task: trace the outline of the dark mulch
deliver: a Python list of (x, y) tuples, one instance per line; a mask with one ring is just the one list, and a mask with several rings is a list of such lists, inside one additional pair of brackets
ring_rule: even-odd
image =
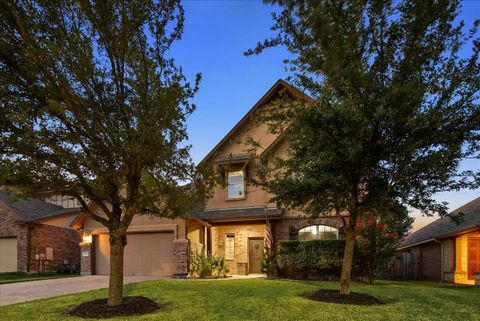
[(156, 302), (142, 296), (135, 296), (131, 297), (124, 297), (123, 304), (116, 306), (107, 306), (107, 299), (101, 299), (85, 302), (81, 304), (69, 312), (69, 315), (85, 318), (93, 318), (102, 319), (120, 316), (124, 316), (141, 315), (153, 312), (159, 310), (161, 306)]
[(350, 295), (341, 295), (338, 290), (332, 290), (322, 289), (310, 294), (305, 294), (304, 297), (311, 300), (323, 302), (340, 304), (363, 305), (380, 305), (385, 303), (374, 297), (370, 295), (356, 292), (351, 292)]

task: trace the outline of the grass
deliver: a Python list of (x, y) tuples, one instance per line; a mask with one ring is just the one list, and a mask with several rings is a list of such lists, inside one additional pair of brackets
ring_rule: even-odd
[[(332, 304), (310, 301), (300, 295), (321, 288), (336, 288), (338, 284), (331, 282), (312, 282), (269, 280), (222, 280), (220, 281), (149, 281), (125, 286), (125, 295), (143, 295), (162, 303), (165, 307), (161, 311), (140, 317), (114, 318), (114, 320), (203, 320), (207, 321), (223, 320), (250, 320), (254, 321), (281, 320), (395, 320), (423, 321), (464, 320), (479, 320), (480, 312), (480, 289), (472, 287), (448, 285), (425, 282), (403, 282), (381, 281), (372, 286), (355, 284), (352, 290), (371, 294), (389, 303), (379, 306), (354, 306)], [(1, 320), (40, 320), (44, 321), (65, 320), (83, 320), (65, 315), (67, 311), (82, 302), (105, 297), (107, 293), (106, 289), (0, 307)]]
[(61, 278), (74, 276), (76, 275), (67, 274), (47, 273), (43, 273), (29, 274), (21, 272), (7, 272), (5, 273), (0, 273), (0, 284), (14, 283), (19, 282), (31, 281), (48, 279)]

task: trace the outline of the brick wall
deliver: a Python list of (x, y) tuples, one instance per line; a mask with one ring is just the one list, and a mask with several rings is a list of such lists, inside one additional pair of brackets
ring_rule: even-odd
[(294, 218), (284, 219), (276, 221), (275, 230), (275, 239), (279, 241), (283, 240), (287, 240), (296, 239), (298, 236), (298, 231), (303, 228), (308, 226), (315, 225), (325, 225), (341, 229), (343, 225), (343, 223), (341, 219), (337, 217), (320, 217), (315, 219), (301, 218)]
[(18, 230), (17, 237), (17, 247), (18, 267), (18, 271), (29, 272), (29, 263), (28, 265), (31, 250), (30, 233), (30, 227), (26, 224), (17, 225)]
[(19, 225), (17, 222), (19, 219), (18, 215), (5, 203), (0, 201), (0, 238), (5, 237), (17, 237), (17, 267), (19, 271), (28, 272), (27, 261), (29, 251), (29, 232), (27, 226)]
[[(77, 269), (80, 269), (80, 234), (76, 231), (72, 229), (40, 224), (38, 224), (30, 227), (30, 240), (31, 244), (29, 258), (30, 256), (29, 268), (30, 272), (43, 271), (52, 272), (57, 270), (58, 265), (63, 264), (64, 260), (67, 260), (71, 263), (76, 265)], [(42, 256), (46, 256), (47, 248), (52, 248), (53, 252), (53, 260), (39, 260), (38, 258)]]
[(442, 241), (443, 249), (443, 282), (454, 283), (455, 261), (455, 239), (453, 238)]
[(423, 279), (433, 280), (437, 280), (437, 281), (441, 280), (441, 244), (435, 242), (431, 242), (420, 246), (419, 247), (421, 255), (421, 274)]
[(0, 201), (0, 237), (13, 237), (17, 236), (17, 224), (14, 222), (19, 219), (17, 215), (4, 202)]

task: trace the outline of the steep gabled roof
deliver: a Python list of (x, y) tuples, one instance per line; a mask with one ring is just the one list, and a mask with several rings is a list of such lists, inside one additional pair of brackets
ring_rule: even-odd
[(198, 165), (201, 166), (208, 162), (222, 146), (234, 136), (238, 131), (250, 118), (255, 111), (260, 107), (265, 104), (270, 100), (280, 91), (284, 89), (291, 94), (300, 97), (309, 101), (314, 101), (311, 97), (302, 92), (285, 81), (280, 78), (267, 92), (244, 116), (227, 134), (202, 160)]
[(459, 234), (480, 228), (480, 196), (470, 202), (455, 210), (450, 213), (450, 216), (455, 215), (463, 214), (463, 221), (458, 225), (448, 217), (443, 217), (429, 224), (404, 238), (400, 245), (400, 249), (406, 248), (438, 239)]
[(69, 208), (67, 209), (61, 206), (48, 203), (44, 201), (30, 198), (26, 199), (16, 200), (3, 190), (0, 190), (0, 200), (6, 203), (19, 217), (20, 221), (27, 222), (37, 221), (37, 220), (76, 212), (80, 210), (77, 208)]

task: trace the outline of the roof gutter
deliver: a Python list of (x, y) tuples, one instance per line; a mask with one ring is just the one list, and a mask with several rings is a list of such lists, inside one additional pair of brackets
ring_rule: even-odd
[(199, 218), (195, 217), (192, 215), (187, 215), (186, 218), (191, 219), (195, 221), (201, 225), (207, 227), (211, 227), (212, 225), (205, 221)]
[(434, 238), (430, 238), (432, 239), (429, 239), (422, 241), (411, 244), (407, 244), (409, 245), (399, 247), (397, 250), (401, 250), (420, 245), (434, 241), (436, 240)]

